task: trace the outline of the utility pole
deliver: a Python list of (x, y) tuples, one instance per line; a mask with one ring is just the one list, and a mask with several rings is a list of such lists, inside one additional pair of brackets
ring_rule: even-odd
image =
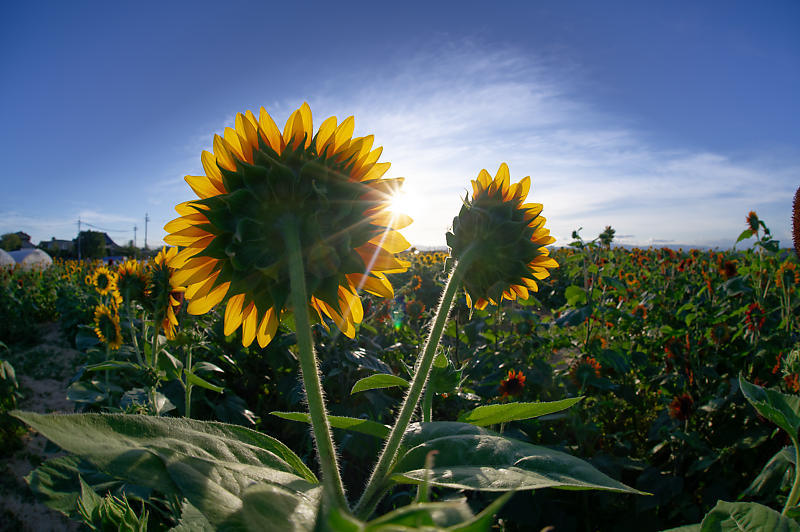
[(78, 228), (78, 236), (77, 241), (78, 239), (78, 258), (80, 262), (81, 260), (81, 222), (79, 217), (77, 222)]
[(135, 225), (133, 229), (134, 229), (134, 239), (133, 244), (134, 242), (134, 249), (136, 246), (137, 238), (136, 234), (137, 230), (137, 226)]
[(145, 215), (145, 225), (144, 244), (144, 249), (147, 250), (147, 225), (149, 221), (149, 217), (147, 212)]

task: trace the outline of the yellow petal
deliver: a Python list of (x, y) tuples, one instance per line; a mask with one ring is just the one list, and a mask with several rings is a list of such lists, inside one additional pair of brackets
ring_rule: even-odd
[(483, 168), (479, 173), (477, 180), (481, 190), (484, 191), (489, 188), (493, 181), (489, 173)]
[[(183, 268), (175, 272), (172, 277), (177, 285), (184, 286), (197, 283), (208, 278), (211, 273), (216, 267), (218, 261), (214, 259), (213, 260), (200, 262), (195, 267), (190, 266), (188, 262)], [(190, 261), (195, 261), (199, 259), (190, 259)]]
[(272, 118), (263, 107), (260, 109), (259, 122), (259, 131), (263, 139), (277, 154), (281, 154), (285, 146), (280, 131)]
[(316, 136), (316, 145), (317, 153), (321, 155), (324, 154), (327, 149), (332, 149), (334, 137), (333, 138), (337, 125), (337, 121), (336, 117), (332, 116), (328, 118), (321, 124)]
[(185, 215), (169, 222), (164, 226), (164, 230), (169, 233), (179, 231), (193, 226), (197, 224), (208, 223), (207, 217), (199, 213), (194, 214)]
[(413, 219), (408, 215), (391, 211), (382, 208), (374, 214), (365, 213), (372, 223), (379, 226), (388, 227), (394, 229), (402, 229), (413, 223)]
[(239, 134), (232, 128), (226, 127), (224, 131), (224, 139), (227, 143), (230, 152), (241, 161), (245, 161), (252, 164), (252, 150), (248, 148), (246, 141), (239, 137)]
[(217, 189), (213, 182), (206, 176), (194, 176), (188, 175), (184, 177), (184, 179), (198, 196), (203, 199), (221, 194), (223, 192)]
[(543, 205), (538, 203), (530, 203), (524, 204), (519, 208), (526, 211), (523, 218), (527, 221), (533, 220), (535, 218), (542, 212)]
[(242, 308), (245, 298), (245, 294), (238, 294), (231, 297), (227, 304), (224, 319), (224, 332), (225, 336), (232, 334), (241, 324), (243, 319)]
[(254, 303), (250, 303), (244, 313), (242, 328), (243, 339), (242, 340), (243, 346), (247, 347), (252, 343), (256, 335), (257, 321), (257, 312)]
[(230, 282), (226, 282), (212, 289), (207, 295), (197, 298), (191, 300), (187, 308), (188, 312), (193, 315), (204, 314), (224, 299), (230, 285)]
[(222, 184), (222, 176), (218, 166), (214, 155), (210, 152), (204, 150), (201, 154), (201, 160), (205, 173), (218, 189), (224, 190), (224, 186)]
[(338, 153), (341, 149), (347, 145), (352, 137), (354, 130), (354, 119), (352, 115), (343, 121), (337, 128), (334, 136), (335, 138), (335, 148), (334, 152)]
[(529, 193), (531, 181), (529, 176), (525, 176), (517, 185), (518, 186), (516, 196), (519, 201), (524, 201)]
[(511, 288), (522, 300), (528, 299), (529, 294), (527, 289), (523, 286), (517, 285), (512, 285)]
[(283, 137), (284, 142), (287, 147), (289, 146), (296, 148), (304, 141), (305, 129), (304, 131), (303, 119), (298, 109), (291, 114), (286, 123), (284, 128)]
[(376, 163), (373, 165), (371, 167), (361, 179), (361, 181), (370, 181), (380, 179), (389, 169), (392, 163), (384, 162), (382, 163)]
[(213, 143), (214, 155), (218, 165), (230, 171), (236, 171), (236, 165), (224, 139), (218, 135), (215, 135)]
[(378, 236), (369, 241), (371, 243), (384, 249), (390, 253), (399, 253), (409, 248), (410, 244), (403, 235), (396, 231), (387, 229)]
[(235, 124), (235, 128), (238, 135), (246, 144), (249, 149), (249, 151), (252, 156), (252, 149), (257, 148), (258, 146), (258, 135), (256, 129), (250, 121), (242, 114), (240, 113), (236, 115)]
[(495, 190), (500, 190), (505, 198), (508, 189), (510, 180), (510, 176), (508, 167), (505, 162), (501, 164), (495, 177)]
[(391, 284), (385, 276), (377, 272), (373, 272), (372, 276), (359, 273), (347, 274), (346, 277), (356, 289), (362, 289), (372, 294), (380, 297), (389, 298), (394, 297), (393, 289)]
[(550, 268), (557, 268), (558, 264), (555, 260), (549, 257), (545, 256), (541, 256), (534, 259), (530, 264), (541, 267)]
[(257, 332), (257, 340), (260, 347), (266, 347), (274, 337), (278, 326), (278, 320), (275, 313), (274, 308), (270, 307), (262, 320)]
[(481, 310), (485, 309), (488, 305), (488, 301), (483, 298), (479, 298), (475, 303), (475, 307), (477, 310)]
[(345, 309), (344, 316), (351, 316), (353, 323), (360, 323), (363, 319), (363, 307), (359, 296), (340, 286), (338, 291), (340, 302), (340, 308)]
[(305, 142), (305, 146), (307, 149), (310, 145), (313, 137), (313, 126), (312, 115), (311, 110), (307, 102), (304, 102), (298, 110), (301, 117), (304, 131), (306, 139)]
[(366, 243), (355, 250), (360, 255), (366, 266), (366, 272), (372, 271), (397, 272), (405, 271), (410, 263), (398, 259), (388, 252), (372, 244)]

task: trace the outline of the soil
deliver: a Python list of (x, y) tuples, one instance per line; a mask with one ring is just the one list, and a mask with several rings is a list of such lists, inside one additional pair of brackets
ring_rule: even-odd
[[(37, 324), (39, 342), (33, 345), (19, 346), (10, 346), (10, 353), (3, 354), (14, 367), (22, 396), (18, 402), (18, 409), (40, 413), (70, 413), (74, 411), (73, 403), (66, 399), (66, 391), (79, 363), (80, 352), (72, 349), (64, 338), (57, 323)], [(44, 461), (62, 454), (47, 445), (47, 439), (29, 430), (22, 438), (21, 447), (10, 456), (3, 456), (0, 464), (0, 531), (28, 532), (67, 531), (79, 530), (80, 526), (59, 513), (38, 502), (23, 478)]]

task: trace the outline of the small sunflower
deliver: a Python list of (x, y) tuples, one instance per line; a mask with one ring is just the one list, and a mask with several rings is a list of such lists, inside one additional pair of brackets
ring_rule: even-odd
[(509, 370), (507, 377), (500, 382), (499, 389), (502, 399), (506, 399), (510, 396), (517, 396), (521, 395), (524, 389), (526, 378), (522, 371), (515, 372), (514, 370)]
[(111, 308), (101, 304), (95, 307), (94, 316), (94, 330), (101, 342), (107, 345), (113, 350), (119, 349), (122, 344), (122, 338), (118, 313)]
[(750, 331), (756, 332), (761, 330), (766, 320), (766, 315), (762, 307), (758, 303), (754, 302), (747, 309), (745, 319), (745, 324)]
[(179, 284), (187, 285), (188, 313), (203, 314), (228, 297), (223, 330), (229, 335), (241, 326), (245, 347), (257, 339), (260, 346), (267, 346), (276, 332), (281, 312), (287, 307), (289, 292), (288, 254), (284, 236), (287, 220), (298, 225), (310, 306), (323, 324), (330, 318), (349, 338), (355, 335), (355, 326), (364, 317), (358, 289), (383, 297), (393, 297), (393, 289), (385, 274), (405, 271), (410, 263), (394, 257), (410, 245), (397, 230), (411, 223), (410, 217), (389, 211), (392, 194), (402, 185), (402, 179), (382, 179), (391, 164), (378, 162), (383, 148), (372, 149), (373, 136), (353, 138), (354, 122), (351, 116), (338, 125), (336, 117), (325, 119), (314, 134), (310, 107), (306, 103), (290, 115), (282, 134), (263, 107), (257, 120), (251, 111), (236, 116), (234, 128), (226, 128), (224, 137), (214, 136), (214, 153), (202, 152), (205, 175), (185, 177), (200, 199), (176, 205), (180, 217), (166, 225), (166, 242), (186, 247), (178, 255), (184, 263), (176, 273)]
[(469, 307), (473, 306), (472, 298), (476, 299), (473, 305), (478, 309), (484, 309), (490, 303), (494, 305), (503, 300), (527, 299), (530, 291), (538, 291), (537, 281), (550, 276), (548, 269), (559, 267), (557, 262), (549, 256), (549, 250), (545, 247), (555, 241), (544, 226), (546, 219), (540, 216), (543, 206), (536, 203), (524, 203), (530, 187), (530, 177), (525, 177), (519, 183), (511, 184), (508, 166), (502, 162), (494, 179), (484, 168), (472, 182), (473, 194), (471, 199), (466, 198), (459, 214), (453, 221), (452, 231), (447, 233), (447, 243), (454, 258), (460, 261), (469, 252), (471, 261), (463, 281)]
[(142, 301), (146, 290), (148, 281), (147, 276), (141, 263), (137, 260), (129, 259), (119, 265), (117, 272), (117, 288), (127, 302), (135, 300)]
[(685, 421), (690, 417), (694, 409), (694, 400), (687, 392), (679, 396), (675, 396), (669, 406), (669, 415), (674, 419)]
[(164, 247), (157, 255), (149, 266), (149, 281), (147, 287), (148, 303), (167, 339), (175, 339), (175, 332), (178, 322), (176, 314), (180, 308), (186, 288), (178, 285), (175, 275), (176, 266), (181, 263), (178, 253), (178, 249), (174, 247), (168, 249)]
[(793, 290), (796, 285), (800, 284), (800, 272), (798, 272), (796, 264), (787, 261), (781, 264), (776, 273), (776, 285), (780, 288), (785, 287), (790, 290)]
[(746, 222), (750, 230), (754, 232), (758, 231), (759, 225), (759, 219), (755, 211), (750, 211), (746, 218)]
[(97, 291), (101, 295), (107, 295), (116, 289), (117, 274), (103, 266), (96, 269), (92, 277), (92, 283)]

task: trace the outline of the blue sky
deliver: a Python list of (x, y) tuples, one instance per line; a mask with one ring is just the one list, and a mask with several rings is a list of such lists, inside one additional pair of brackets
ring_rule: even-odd
[(0, 7), (0, 157), (3, 161), (0, 232), (24, 230), (38, 240), (75, 237), (78, 219), (104, 229), (121, 244), (133, 238), (133, 225), (138, 225), (137, 244), (142, 245), (145, 212), (149, 213), (148, 244), (161, 243), (163, 225), (174, 217), (173, 204), (194, 197), (182, 176), (201, 172), (200, 153), (239, 111), (264, 106), (281, 125), (292, 110), (308, 100), (318, 125), (325, 117), (355, 115), (357, 135), (374, 134), (393, 176), (405, 176), (409, 211), (416, 221), (405, 233), (414, 244), (440, 245), (470, 183), (482, 167), (494, 173), (505, 160), (515, 180), (530, 174), (533, 181), (531, 200), (544, 203), (548, 226), (563, 245), (575, 227), (591, 238), (610, 223), (623, 243), (731, 246), (749, 210), (756, 210), (784, 245), (788, 245), (791, 198), (800, 181), (800, 2), (706, 2), (427, 2), (396, 3), (180, 2), (20, 2)]

